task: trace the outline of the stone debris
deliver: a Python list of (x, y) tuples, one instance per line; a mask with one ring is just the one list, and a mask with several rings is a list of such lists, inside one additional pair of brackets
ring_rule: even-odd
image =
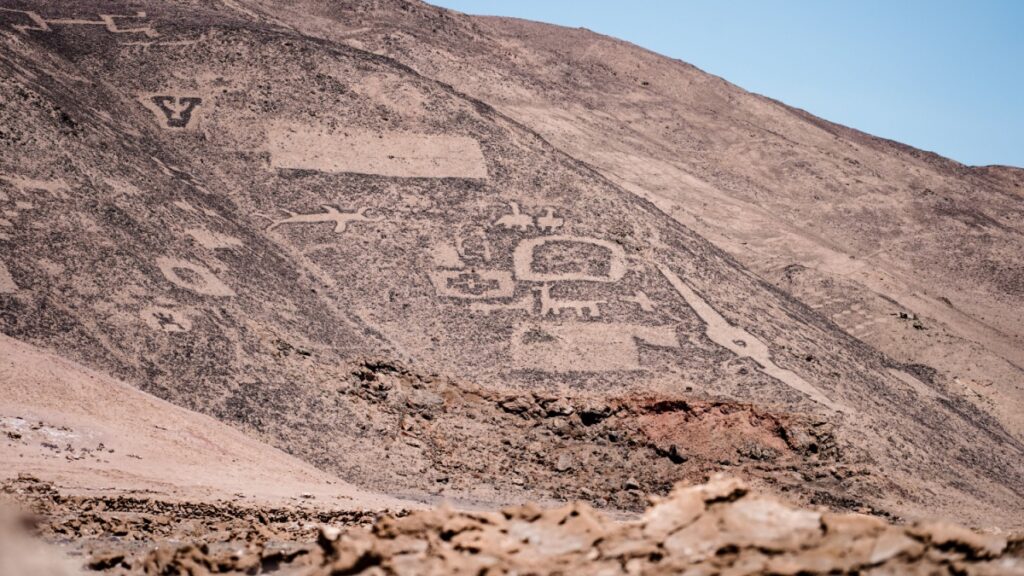
[(61, 496), (46, 484), (24, 480), (9, 486), (34, 504), (38, 535), (49, 540), (72, 539), (97, 543), (84, 549), (82, 564), (91, 571), (114, 574), (184, 575), (277, 573), (310, 576), (349, 574), (410, 576), (424, 574), (522, 575), (743, 574), (809, 575), (814, 574), (921, 574), (1024, 575), (1024, 536), (982, 534), (945, 522), (924, 522), (906, 526), (893, 526), (881, 518), (860, 514), (842, 514), (800, 508), (756, 492), (737, 478), (716, 476), (703, 485), (677, 484), (666, 498), (653, 497), (643, 516), (626, 521), (611, 519), (581, 501), (546, 510), (533, 503), (507, 507), (499, 511), (459, 511), (445, 506), (428, 510), (377, 515), (371, 526), (356, 514), (250, 509), (194, 503), (170, 504), (151, 501), (75, 499)]
[(507, 508), (497, 513), (474, 513), (440, 509), (413, 513), (402, 519), (384, 517), (368, 532), (351, 532), (321, 540), (321, 565), (311, 569), (311, 574), (604, 574), (1024, 574), (1024, 540), (978, 534), (955, 525), (927, 523), (904, 527), (891, 526), (879, 518), (856, 514), (833, 514), (800, 509), (750, 491), (742, 481), (717, 476), (705, 485), (677, 485), (668, 497), (655, 500), (639, 521), (613, 522), (582, 502), (547, 510), (531, 505)]

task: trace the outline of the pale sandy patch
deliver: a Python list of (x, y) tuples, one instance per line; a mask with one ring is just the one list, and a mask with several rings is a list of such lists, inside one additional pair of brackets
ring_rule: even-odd
[(52, 443), (69, 454), (81, 454), (84, 447), (94, 451), (88, 458), (69, 458), (28, 442), (5, 442), (0, 445), (0, 478), (28, 473), (72, 491), (102, 491), (149, 492), (190, 499), (230, 498), (237, 494), (263, 502), (285, 502), (306, 494), (314, 497), (317, 504), (374, 508), (393, 507), (397, 502), (391, 498), (366, 492), (213, 419), (185, 410), (134, 388), (125, 383), (28, 344), (0, 334), (0, 423), (29, 437), (28, 428), (50, 433)]
[(277, 125), (268, 131), (271, 165), (275, 168), (313, 170), (332, 173), (346, 172), (398, 177), (455, 178), (486, 179), (487, 173), (486, 164), (478, 142), (472, 138), (462, 136), (401, 133), (376, 134), (368, 132), (347, 131), (343, 133), (328, 133), (312, 126)]

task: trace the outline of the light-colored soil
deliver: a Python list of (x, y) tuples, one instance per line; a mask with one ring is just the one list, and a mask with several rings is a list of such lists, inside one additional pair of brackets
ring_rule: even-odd
[(268, 134), (272, 166), (276, 168), (356, 173), (398, 177), (457, 178), (487, 178), (486, 165), (478, 143), (471, 138), (447, 135), (385, 133), (379, 134), (346, 132), (342, 134), (323, 133), (317, 126), (274, 126)]
[(396, 509), (409, 506), (390, 497), (368, 493), (249, 437), (213, 419), (184, 410), (112, 378), (22, 342), (0, 335), (0, 456), (0, 477), (11, 478), (26, 474), (54, 483), (66, 492), (86, 494), (129, 494), (192, 501), (231, 498), (241, 502), (277, 505), (315, 500), (318, 505), (359, 509)]

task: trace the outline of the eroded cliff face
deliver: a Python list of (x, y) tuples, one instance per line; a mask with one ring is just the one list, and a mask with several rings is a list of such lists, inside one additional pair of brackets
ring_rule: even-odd
[[(732, 468), (798, 499), (901, 516), (936, 510), (990, 525), (1019, 522), (1024, 448), (996, 419), (964, 399), (955, 387), (887, 358), (757, 275), (660, 207), (483, 100), (470, 97), (446, 75), (349, 45), (386, 41), (382, 26), (400, 35), (426, 8), (400, 3), (350, 3), (336, 7), (370, 29), (338, 25), (321, 7), (299, 5), (274, 12), (254, 3), (9, 2), (0, 13), (0, 247), (0, 331), (96, 367), (171, 402), (218, 418), (348, 480), (390, 493), (499, 502), (525, 494), (540, 498), (583, 497), (607, 507), (637, 508), (640, 490), (666, 491), (673, 481)], [(458, 35), (450, 49), (458, 52), (468, 39)]]

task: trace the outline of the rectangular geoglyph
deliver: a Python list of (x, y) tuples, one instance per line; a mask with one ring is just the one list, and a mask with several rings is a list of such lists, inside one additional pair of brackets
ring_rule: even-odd
[(406, 133), (377, 133), (348, 130), (331, 133), (307, 126), (279, 125), (269, 130), (269, 143), (272, 168), (312, 170), (331, 173), (347, 172), (397, 177), (449, 178), (487, 179), (486, 165), (478, 142), (471, 137)]

